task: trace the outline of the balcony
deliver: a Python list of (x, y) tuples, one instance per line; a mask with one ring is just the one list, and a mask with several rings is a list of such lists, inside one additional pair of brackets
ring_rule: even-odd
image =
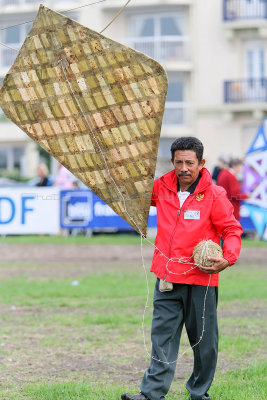
[(223, 16), (225, 23), (226, 36), (230, 39), (234, 38), (235, 34), (242, 32), (247, 29), (256, 31), (254, 32), (261, 37), (267, 37), (267, 30), (266, 26), (267, 16), (267, 0), (223, 0)]
[[(137, 0), (130, 2), (128, 8), (144, 8), (153, 7), (154, 10), (155, 8), (156, 7), (162, 7), (163, 3), (163, 1), (161, 0)], [(191, 6), (194, 0), (164, 0), (164, 6), (169, 6), (173, 7), (182, 5), (183, 6), (189, 6), (187, 5)], [(103, 9), (110, 10), (116, 9), (120, 9), (122, 6), (122, 1), (120, 0), (107, 0), (107, 1), (103, 3)]]
[(125, 40), (123, 40), (124, 44), (137, 50), (162, 63), (168, 64), (169, 66), (173, 65), (175, 70), (190, 70), (192, 67), (190, 58), (190, 41), (188, 37), (182, 36), (155, 36), (151, 37), (142, 37), (128, 38)]
[(233, 81), (226, 81), (224, 84), (224, 95), (225, 103), (229, 104), (230, 103), (260, 103), (267, 102), (267, 78), (260, 79), (245, 79)]
[(244, 79), (232, 81), (228, 81), (224, 82), (224, 98), (225, 108), (224, 106), (225, 117), (232, 119), (234, 113), (246, 113), (247, 115), (251, 114), (255, 118), (259, 119), (263, 118), (266, 113), (267, 109), (267, 78), (260, 79)]
[(267, 0), (224, 0), (223, 2), (224, 20), (226, 21), (254, 19), (267, 19)]
[[(12, 12), (17, 13), (19, 12), (38, 9), (40, 2), (39, 0), (0, 0), (0, 8), (3, 8), (5, 12)], [(66, 8), (78, 6), (77, 5), (74, 0), (45, 0), (41, 3), (48, 7), (55, 9), (60, 8), (64, 9)], [(19, 10), (18, 12), (18, 8), (19, 6)]]

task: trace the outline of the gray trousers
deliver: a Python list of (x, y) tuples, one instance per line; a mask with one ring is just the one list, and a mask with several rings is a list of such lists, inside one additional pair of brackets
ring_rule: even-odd
[[(159, 279), (157, 279), (155, 287), (153, 303), (154, 307), (151, 332), (152, 348), (151, 356), (166, 363), (159, 362), (151, 358), (150, 365), (144, 375), (140, 388), (142, 393), (151, 400), (163, 400), (169, 389), (174, 376), (176, 363), (167, 364), (177, 359), (181, 333), (184, 324), (186, 329), (189, 340), (191, 346), (198, 342), (202, 332), (203, 324), (203, 311), (204, 299), (207, 288), (206, 286), (179, 284), (173, 284), (173, 291), (161, 293), (159, 290)], [(205, 315), (205, 331), (202, 339), (198, 345), (193, 348), (194, 356), (194, 366), (192, 374), (187, 382), (186, 387), (193, 398), (200, 399), (208, 390), (212, 382), (214, 375), (216, 366), (218, 350), (218, 336), (217, 315), (218, 287), (209, 287), (207, 293)]]

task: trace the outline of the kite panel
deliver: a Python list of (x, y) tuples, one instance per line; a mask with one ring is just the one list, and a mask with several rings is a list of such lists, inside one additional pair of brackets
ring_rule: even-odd
[(0, 89), (0, 105), (8, 117), (49, 153), (53, 156), (140, 233), (145, 235), (156, 163), (160, 133), (168, 84), (165, 71), (156, 61), (140, 53), (87, 28), (72, 20), (41, 5), (32, 27)]

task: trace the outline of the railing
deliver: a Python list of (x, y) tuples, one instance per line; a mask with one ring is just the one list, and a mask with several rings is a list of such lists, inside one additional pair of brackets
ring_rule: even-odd
[(158, 37), (154, 36), (152, 37), (143, 37), (129, 38), (123, 41), (127, 45), (159, 61), (190, 61), (189, 38), (184, 36), (160, 36)]
[(267, 102), (267, 77), (262, 79), (245, 79), (233, 81), (226, 81), (224, 84), (224, 95), (225, 103), (235, 103), (258, 102)]
[[(4, 7), (7, 6), (23, 5), (28, 4), (37, 4), (39, 3), (38, 0), (0, 0), (0, 6)], [(46, 2), (45, 0), (44, 3)]]
[(247, 19), (267, 19), (267, 0), (223, 0), (223, 6), (224, 20), (229, 21)]
[(165, 111), (163, 119), (163, 125), (166, 126), (188, 126), (189, 122), (189, 115), (190, 107), (188, 103), (182, 102), (166, 102), (165, 105)]
[[(0, 0), (0, 7), (15, 6), (33, 4), (39, 6), (40, 2), (40, 0)], [(73, 0), (54, 0), (56, 1), (48, 0), (44, 0), (41, 2), (47, 6), (51, 5), (50, 6), (55, 8), (55, 3), (56, 5), (59, 3), (73, 4), (76, 2)]]

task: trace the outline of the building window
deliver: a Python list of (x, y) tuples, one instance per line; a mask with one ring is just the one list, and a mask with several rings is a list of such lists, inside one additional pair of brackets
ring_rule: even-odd
[(20, 146), (16, 146), (12, 147), (7, 146), (5, 147), (1, 147), (0, 150), (0, 170), (3, 169), (16, 169), (20, 170), (22, 165), (22, 161), (24, 156), (24, 147)]
[(186, 13), (181, 11), (182, 12), (171, 13), (166, 13), (151, 15), (135, 15), (130, 17), (129, 32), (130, 37), (128, 41), (129, 45), (155, 59), (162, 61), (186, 61), (189, 59), (188, 42), (189, 40), (186, 34)]
[(266, 74), (265, 69), (265, 45), (264, 41), (260, 40), (252, 40), (250, 41), (245, 41), (244, 44), (245, 64), (245, 69), (244, 73), (247, 79), (261, 79), (265, 78)]
[[(23, 25), (8, 27), (0, 32), (0, 41), (7, 44), (12, 47), (19, 49), (31, 27), (32, 23), (28, 23)], [(1, 46), (0, 51), (0, 67), (10, 67), (13, 63), (17, 55), (17, 52), (11, 49)], [(8, 25), (12, 25), (12, 24), (16, 25), (16, 22), (10, 21)]]
[(165, 14), (150, 16), (138, 15), (131, 18), (130, 32), (131, 36), (138, 37), (145, 37), (149, 36), (153, 37), (172, 36), (181, 36), (185, 35), (185, 13), (174, 14), (172, 15)]
[(188, 120), (187, 116), (188, 112), (188, 105), (186, 101), (187, 94), (186, 85), (186, 73), (168, 73), (169, 83), (166, 101), (165, 106), (165, 111), (163, 121), (164, 125), (178, 126), (183, 127), (188, 125)]
[(13, 26), (15, 27), (10, 27), (6, 29), (5, 28), (4, 34), (5, 32), (5, 43), (10, 44), (20, 43), (20, 36), (21, 26)]
[(21, 147), (14, 147), (13, 150), (13, 168), (15, 168), (20, 169), (21, 165), (21, 162), (24, 155), (24, 149)]
[(7, 154), (6, 150), (2, 149), (0, 149), (0, 170), (3, 169), (7, 169), (7, 164), (8, 166), (7, 159)]

